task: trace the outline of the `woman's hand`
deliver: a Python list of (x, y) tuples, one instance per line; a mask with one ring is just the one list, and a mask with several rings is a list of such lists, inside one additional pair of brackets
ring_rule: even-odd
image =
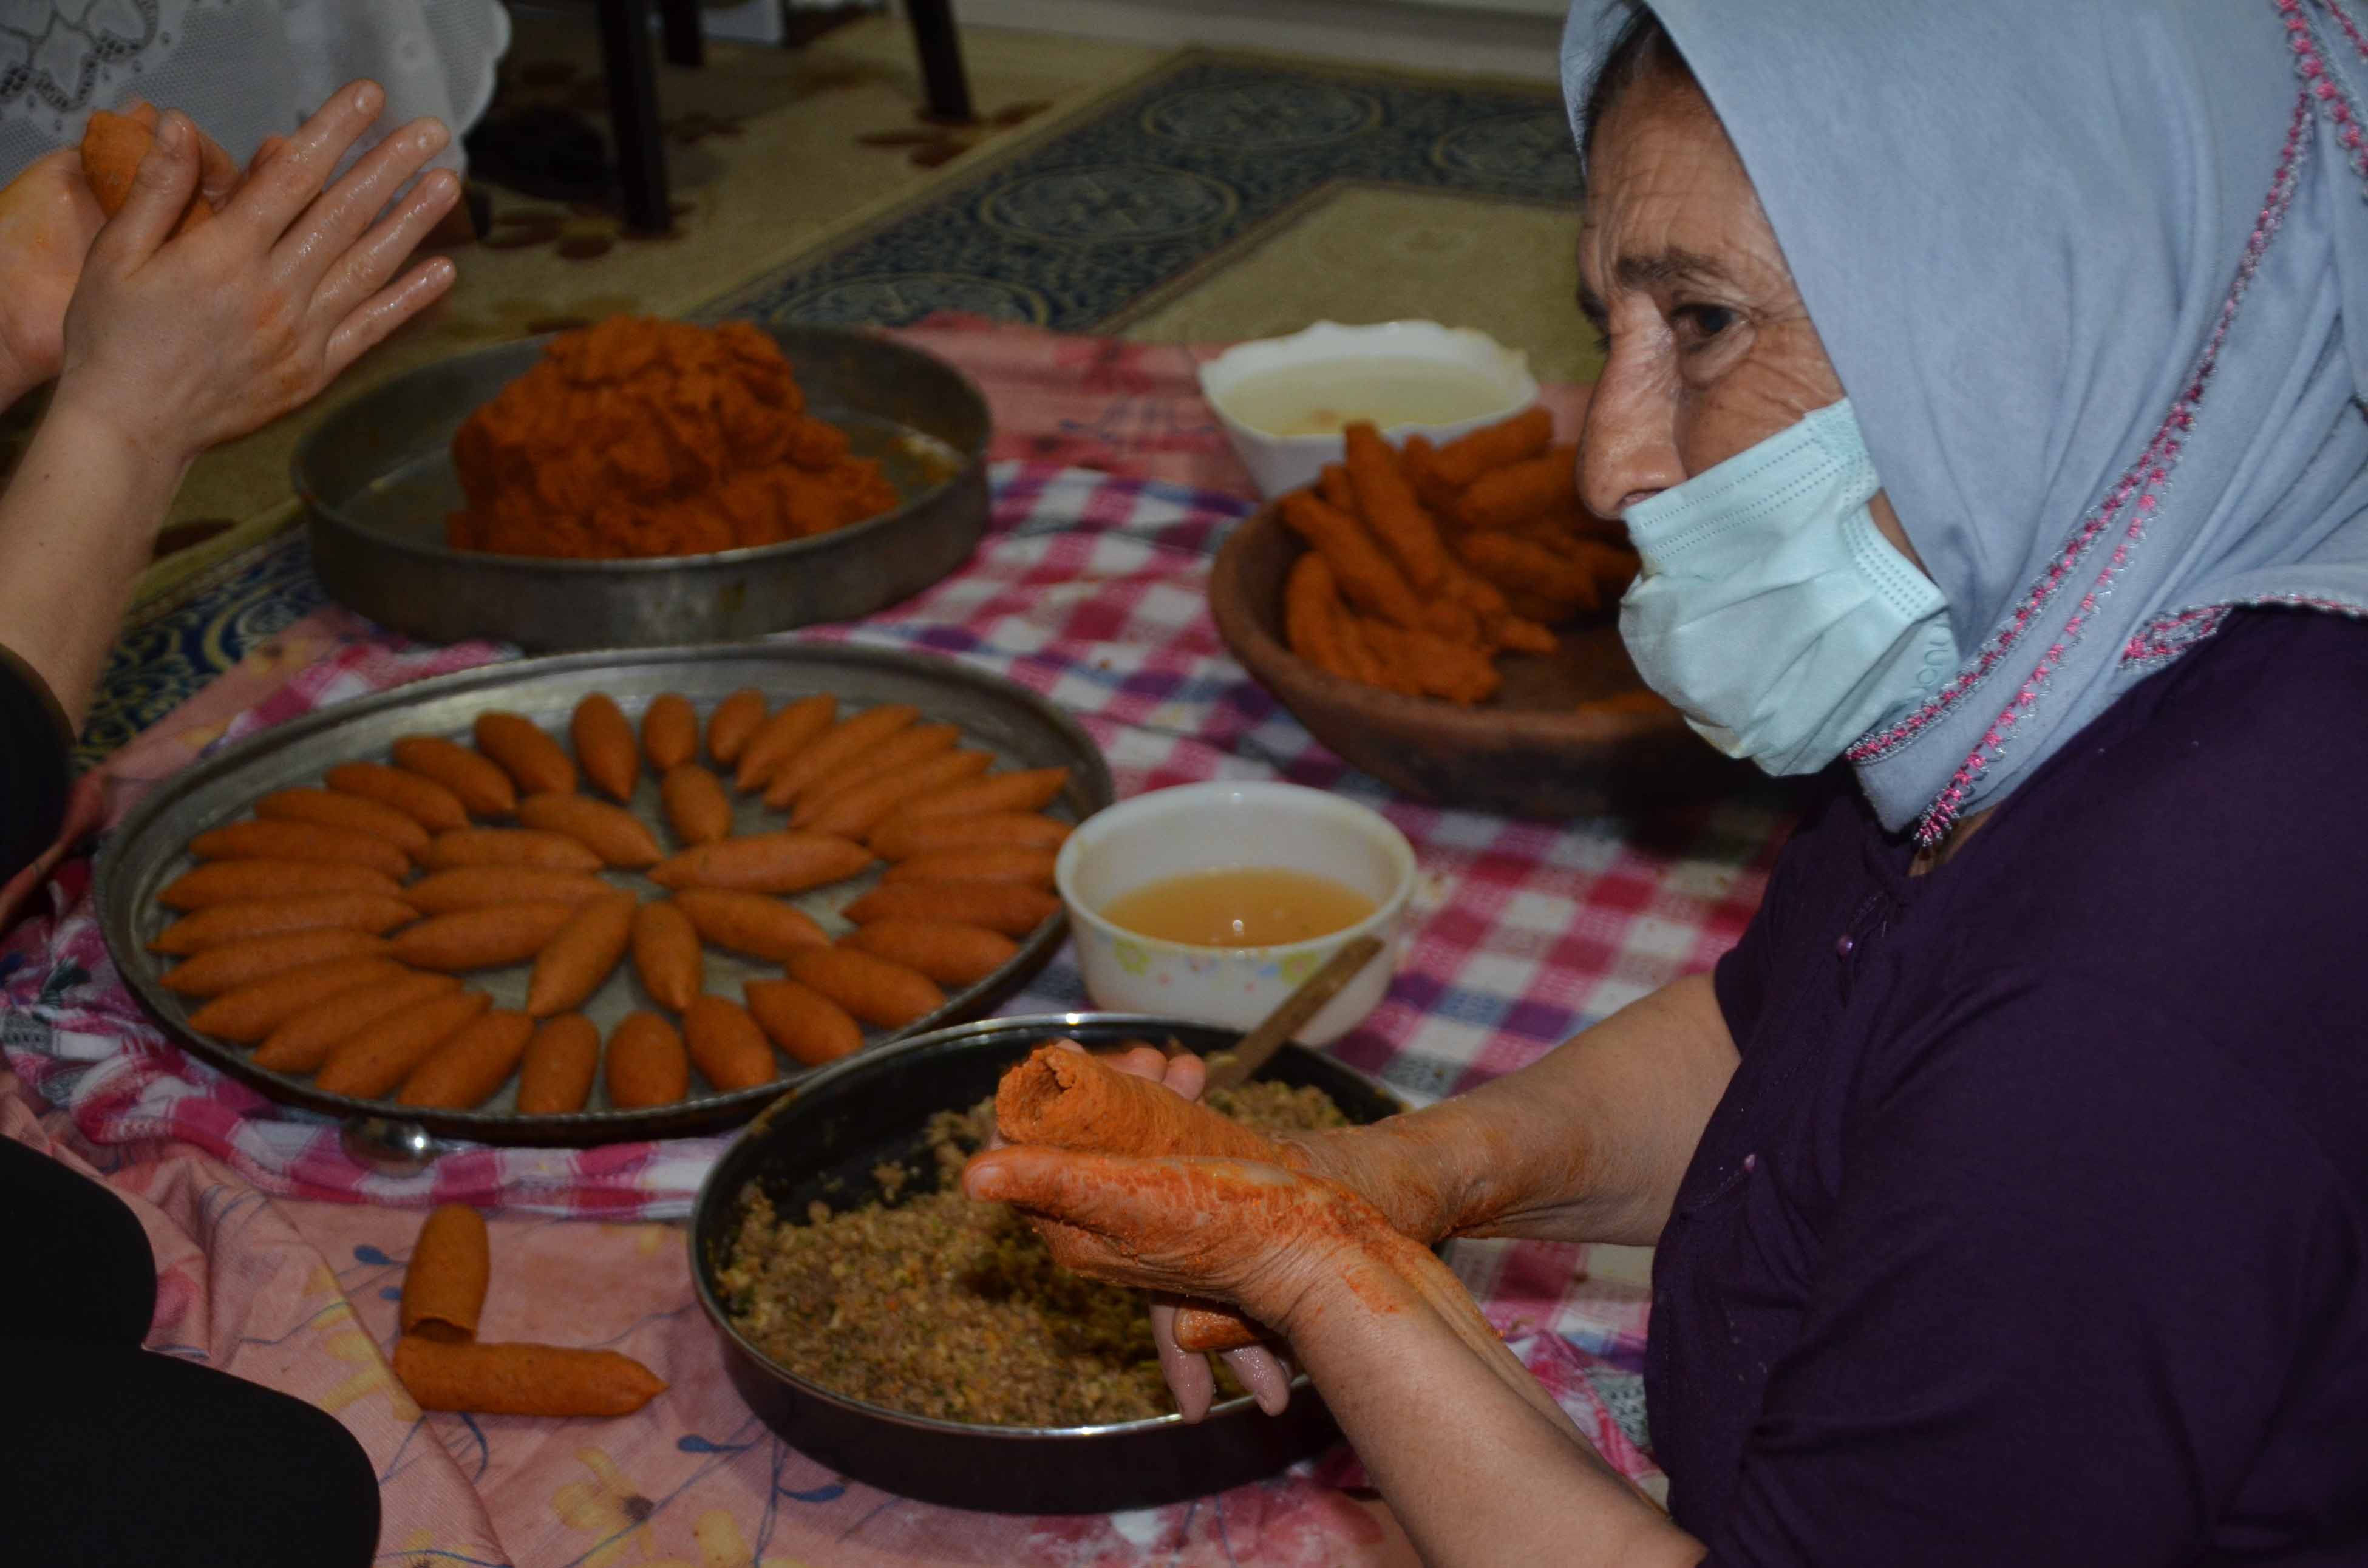
[[(1176, 1337), (1177, 1314), (1185, 1302), (1161, 1292), (1151, 1299), (1149, 1316), (1163, 1374), (1187, 1423), (1204, 1417), (1213, 1399), (1214, 1380), (1207, 1356), (1180, 1349)], [(1190, 1052), (1169, 1057), (1150, 1046), (1104, 1056), (1104, 1062), (1121, 1072), (1157, 1082), (1188, 1099), (1198, 1100), (1205, 1081), (1205, 1063)], [(1292, 1374), (1275, 1353), (1263, 1346), (1254, 1345), (1219, 1353), (1267, 1415), (1279, 1415), (1288, 1407)], [(1007, 1146), (998, 1131), (990, 1126), (985, 1148), (993, 1150)], [(1083, 1051), (1075, 1041), (1054, 1041), (1063, 1049)]]
[[(1697, 974), (1642, 998), (1529, 1067), (1467, 1094), (1372, 1126), (1284, 1139), (1286, 1167), (1332, 1182), (1379, 1211), (1397, 1235), (1418, 1251), (1452, 1235), (1649, 1244), (1656, 1240), (1700, 1132), (1735, 1068), (1736, 1055), (1708, 976)], [(1155, 1335), (1171, 1386), (1188, 1416), (1205, 1412), (1210, 1382), (1206, 1362), (1175, 1346), (1173, 1303), (1154, 1309)], [(1201, 1064), (1144, 1050), (1111, 1063), (1191, 1094), (1201, 1086)], [(1281, 1409), (1283, 1369), (1260, 1348), (1227, 1352), (1238, 1373), (1269, 1411)], [(1279, 1397), (1269, 1399), (1260, 1380), (1271, 1376)]]
[[(1443, 1173), (1453, 1165), (1422, 1128), (1401, 1132), (1401, 1117), (1377, 1127), (1281, 1137), (1287, 1169), (1326, 1178), (1379, 1210), (1399, 1233), (1429, 1246), (1452, 1233), (1453, 1206), (1444, 1195)], [(1151, 1324), (1164, 1375), (1188, 1422), (1203, 1417), (1213, 1397), (1214, 1381), (1206, 1354), (1178, 1345), (1179, 1311), (1202, 1304), (1160, 1293), (1151, 1301)], [(1292, 1371), (1271, 1347), (1235, 1341), (1237, 1347), (1217, 1351), (1267, 1414), (1281, 1415), (1288, 1406)], [(1200, 1057), (1182, 1052), (1171, 1057), (1147, 1046), (1101, 1058), (1117, 1070), (1157, 1082), (1188, 1099), (1200, 1098), (1207, 1071)], [(1211, 1327), (1210, 1312), (1193, 1313), (1201, 1328)], [(1239, 1324), (1228, 1315), (1212, 1324), (1221, 1331)], [(1003, 1146), (999, 1134), (990, 1134), (989, 1149)], [(1065, 1049), (1082, 1050), (1073, 1042), (1060, 1041)]]
[(1057, 1264), (1117, 1285), (1225, 1301), (1288, 1335), (1296, 1311), (1312, 1288), (1348, 1272), (1348, 1256), (1392, 1239), (1386, 1222), (1369, 1206), (1330, 1183), (1262, 1163), (1212, 1158), (1138, 1158), (1021, 1145), (989, 1151), (974, 1158), (963, 1173), (963, 1189), (973, 1199), (1010, 1204), (1048, 1223), (1041, 1227)]
[(1279, 1140), (1294, 1152), (1293, 1166), (1342, 1186), (1379, 1210), (1398, 1233), (1429, 1247), (1458, 1233), (1460, 1214), (1444, 1189), (1449, 1162), (1434, 1141), (1426, 1136), (1427, 1125), (1408, 1117), (1393, 1117), (1379, 1124), (1284, 1136)]
[[(63, 328), (63, 369), (57, 392), (0, 503), (0, 640), (35, 670), (76, 724), (120, 624), (121, 611), (188, 460), (208, 445), (251, 429), (313, 395), (353, 358), (450, 288), (453, 268), (441, 258), (416, 267), (390, 285), (412, 250), (458, 199), (458, 182), (441, 171), (424, 178), (381, 218), (395, 193), (447, 140), (440, 125), (418, 121), (381, 143), (324, 193), (326, 175), (379, 112), (384, 95), (366, 82), (347, 88), (291, 138), (268, 142), (211, 223), (167, 242), (196, 189), (233, 177), (184, 115), (163, 114), (125, 205), (75, 257), (87, 191), (76, 169), (51, 166), (19, 211), (65, 223), (41, 256), (51, 276), (81, 263)], [(15, 283), (0, 270), (0, 316), (14, 309)], [(20, 331), (18, 340), (38, 362), (38, 335)]]
[(981, 1153), (963, 1171), (963, 1191), (975, 1200), (1008, 1203), (1034, 1218), (1056, 1264), (1108, 1283), (1225, 1301), (1281, 1332), (1288, 1340), (1334, 1353), (1371, 1339), (1375, 1323), (1417, 1313), (1461, 1345), (1535, 1414), (1570, 1437), (1577, 1429), (1510, 1353), (1452, 1274), (1425, 1246), (1397, 1233), (1376, 1209), (1333, 1182), (1273, 1165), (1236, 1159), (1175, 1156), (1146, 1158), (1016, 1144)]
[[(58, 374), (63, 365), (64, 319), (89, 249), (106, 219), (84, 176), (79, 150), (66, 147), (34, 161), (0, 192), (0, 407)], [(241, 171), (219, 145), (200, 135), (199, 191), (217, 210), (228, 199), (239, 180)], [(154, 106), (134, 101), (121, 112), (153, 129), (159, 120)]]
[(0, 405), (55, 376), (62, 361), (63, 319), (87, 250), (103, 223), (103, 214), (82, 175), (78, 153), (70, 147), (42, 156), (0, 191)]
[(1525, 1068), (1422, 1109), (1364, 1127), (1290, 1139), (1307, 1169), (1338, 1182), (1380, 1210), (1402, 1234), (1428, 1245), (1451, 1237), (1507, 1237), (1649, 1245), (1656, 1241), (1702, 1131), (1735, 1071), (1737, 1056), (1708, 973), (1688, 976), (1638, 999)]
[(420, 119), (387, 137), (325, 191), (326, 176), (380, 113), (384, 94), (367, 81), (346, 86), (290, 139), (267, 147), (211, 224), (165, 244), (201, 176), (202, 137), (178, 111), (165, 114), (124, 208), (92, 240), (65, 323), (63, 363), (55, 407), (122, 440), (129, 450), (182, 466), (209, 446), (248, 432), (309, 400), (361, 354), (446, 291), (455, 276), (449, 260), (429, 259), (391, 283), (411, 253), (460, 197), (459, 182), (447, 171), (429, 173), (381, 218), (381, 211), (450, 138), (440, 123)]

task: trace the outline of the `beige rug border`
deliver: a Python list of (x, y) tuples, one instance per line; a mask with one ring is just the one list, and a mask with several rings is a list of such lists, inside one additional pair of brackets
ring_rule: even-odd
[(1435, 85), (1450, 85), (1483, 92), (1493, 92), (1562, 103), (1559, 86), (1531, 79), (1491, 73), (1476, 73), (1400, 64), (1314, 57), (1285, 51), (1243, 46), (1187, 45), (1180, 51), (1194, 61), (1212, 60), (1285, 67), (1306, 74), (1352, 78), (1383, 77)]

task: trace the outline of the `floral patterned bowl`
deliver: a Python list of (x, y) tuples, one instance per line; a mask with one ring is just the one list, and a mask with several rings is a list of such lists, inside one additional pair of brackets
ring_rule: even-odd
[[(1222, 781), (1155, 790), (1088, 817), (1064, 844), (1055, 868), (1058, 887), (1069, 915), (1086, 989), (1098, 1008), (1167, 1015), (1246, 1028), (1262, 1019), (1342, 946), (1366, 934), (1383, 937), (1384, 947), (1297, 1036), (1306, 1045), (1326, 1045), (1353, 1028), (1383, 999), (1397, 964), (1406, 905), (1417, 881), (1416, 858), (1404, 835), (1376, 812), (1320, 790), (1274, 782)], [(1377, 907), (1363, 921), (1319, 937), (1270, 947), (1219, 948), (1157, 939), (1118, 926), (1099, 913), (1114, 900), (1154, 881), (1232, 867), (1280, 868), (1327, 877), (1366, 894)]]

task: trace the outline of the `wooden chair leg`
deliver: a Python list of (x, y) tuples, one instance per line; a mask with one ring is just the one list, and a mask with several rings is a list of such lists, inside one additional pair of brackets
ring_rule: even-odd
[(920, 62), (930, 117), (940, 123), (970, 124), (975, 119), (950, 0), (905, 0)]
[(655, 65), (649, 35), (650, 0), (600, 0), (599, 12), (611, 122), (624, 213), (629, 228), (660, 233), (671, 226), (670, 201), (659, 121)]
[(704, 64), (703, 34), (700, 25), (699, 0), (659, 0), (665, 57), (669, 64), (698, 67)]

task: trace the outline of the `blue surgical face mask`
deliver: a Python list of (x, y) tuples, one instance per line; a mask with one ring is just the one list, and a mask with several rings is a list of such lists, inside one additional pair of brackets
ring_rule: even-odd
[(1878, 532), (1867, 505), (1880, 485), (1850, 405), (1839, 402), (1622, 514), (1643, 566), (1621, 605), (1621, 634), (1643, 678), (1717, 748), (1777, 775), (1816, 772), (1868, 730), (1931, 693), (1956, 666), (1959, 655), (1941, 592)]

